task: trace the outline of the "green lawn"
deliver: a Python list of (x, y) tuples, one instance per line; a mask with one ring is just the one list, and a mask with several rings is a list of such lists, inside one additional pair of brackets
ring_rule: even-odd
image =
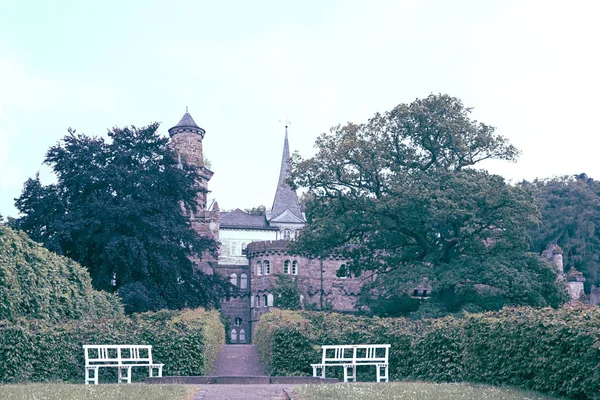
[(53, 384), (0, 385), (0, 399), (5, 400), (94, 400), (98, 399), (107, 400), (129, 400), (133, 399), (156, 400), (167, 400), (171, 399), (182, 400), (192, 398), (193, 388), (187, 386), (179, 385), (115, 384), (85, 385), (81, 384), (77, 385), (73, 384)]
[(548, 400), (556, 399), (534, 393), (511, 389), (461, 383), (453, 384), (443, 384), (412, 382), (403, 382), (385, 384), (365, 383), (306, 385), (295, 388), (294, 393), (302, 400), (352, 400), (356, 399), (399, 400), (435, 400), (439, 399), (450, 400)]

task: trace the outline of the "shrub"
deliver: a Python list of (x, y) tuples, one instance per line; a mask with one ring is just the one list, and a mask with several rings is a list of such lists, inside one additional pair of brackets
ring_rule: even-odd
[[(134, 314), (131, 318), (122, 316), (95, 320), (69, 321), (62, 324), (41, 320), (18, 320), (13, 322), (5, 321), (0, 322), (0, 372), (0, 382), (39, 381), (70, 381), (83, 382), (84, 362), (83, 344), (148, 344), (153, 346), (153, 359), (157, 362), (165, 364), (163, 372), (166, 375), (204, 375), (213, 369), (217, 354), (224, 341), (224, 329), (217, 311), (206, 311), (202, 309), (181, 311), (161, 311), (152, 313)], [(146, 375), (141, 369), (137, 369), (140, 376)]]
[(123, 315), (123, 308), (117, 297), (108, 293), (94, 290), (88, 272), (82, 267), (71, 259), (54, 254), (28, 238), (25, 233), (15, 231), (4, 225), (0, 225), (0, 320), (14, 321), (23, 317), (45, 319), (56, 321), (67, 319), (96, 318)]
[[(400, 318), (388, 319), (359, 317), (334, 313), (306, 312), (302, 313), (275, 311), (262, 317), (254, 333), (254, 339), (260, 355), (271, 374), (305, 375), (311, 372), (309, 364), (320, 359), (319, 345), (332, 344), (390, 344), (390, 377), (394, 380), (411, 379), (444, 382), (465, 381), (497, 385), (507, 385), (579, 399), (600, 399), (600, 308), (580, 306), (557, 309), (507, 308), (500, 311), (469, 315), (463, 319), (448, 318), (413, 321)], [(359, 380), (369, 377), (373, 371), (361, 373), (359, 368)]]

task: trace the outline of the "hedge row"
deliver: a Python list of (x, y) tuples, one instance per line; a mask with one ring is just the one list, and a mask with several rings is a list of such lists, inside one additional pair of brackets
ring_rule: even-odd
[(472, 314), (463, 319), (447, 318), (434, 320), (412, 321), (400, 318), (394, 319), (367, 318), (332, 313), (275, 311), (263, 316), (253, 335), (262, 361), (271, 375), (307, 375), (313, 373), (310, 364), (320, 361), (320, 345), (333, 344), (365, 344), (390, 343), (390, 377), (394, 380), (423, 380), (441, 382), (464, 381), (497, 385), (507, 385), (579, 399), (600, 399), (600, 310), (596, 307), (569, 308), (558, 309), (507, 308), (495, 313)]
[(15, 321), (20, 318), (30, 318), (60, 321), (67, 319), (100, 318), (123, 314), (123, 307), (116, 295), (93, 289), (90, 276), (86, 269), (70, 259), (51, 252), (29, 238), (25, 233), (13, 230), (0, 223), (0, 320)]
[[(61, 324), (54, 324), (48, 321), (36, 320), (0, 321), (0, 382), (47, 381), (68, 381), (83, 382), (84, 372), (84, 359), (83, 344), (148, 344), (153, 346), (153, 361), (165, 364), (163, 375), (203, 375), (212, 371), (218, 353), (224, 342), (225, 332), (217, 311), (206, 311), (202, 309), (181, 311), (162, 311), (151, 313), (135, 314), (131, 317), (121, 317), (93, 320), (71, 321)], [(147, 371), (137, 368), (139, 377), (147, 375)], [(116, 369), (109, 368), (108, 374), (114, 374)]]

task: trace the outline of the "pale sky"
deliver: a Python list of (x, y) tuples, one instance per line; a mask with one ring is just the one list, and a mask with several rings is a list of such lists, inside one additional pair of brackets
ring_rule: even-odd
[(513, 181), (584, 172), (600, 180), (598, 110), (600, 106), (600, 1), (532, 1), (524, 0), (424, 1), (378, 0), (258, 1), (0, 1), (0, 214), (16, 216), (13, 199), (19, 196), (25, 180), (40, 170), (43, 183), (53, 182), (47, 167), (41, 166), (46, 150), (65, 135), (69, 126), (89, 135), (104, 135), (109, 127), (161, 122), (162, 135), (182, 117), (186, 106), (197, 123), (206, 130), (204, 150), (215, 174), (208, 187), (223, 209), (271, 206), (276, 187), (284, 134), (280, 119), (290, 118), (290, 147), (307, 157), (314, 153), (314, 138), (336, 124), (365, 122), (370, 116), (432, 93), (448, 93), (474, 108), (474, 118), (498, 128), (497, 132), (509, 138), (523, 153), (517, 163), (490, 163), (485, 167)]

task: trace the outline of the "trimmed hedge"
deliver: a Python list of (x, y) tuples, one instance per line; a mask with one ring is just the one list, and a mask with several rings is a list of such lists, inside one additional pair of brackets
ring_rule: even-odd
[[(153, 359), (157, 362), (165, 364), (163, 371), (164, 375), (203, 375), (212, 371), (217, 355), (224, 342), (225, 333), (218, 311), (206, 311), (202, 309), (180, 311), (162, 311), (151, 313), (135, 314), (131, 317), (120, 317), (95, 320), (69, 321), (63, 324), (54, 324), (48, 321), (36, 320), (0, 321), (0, 383), (31, 381), (68, 381), (83, 382), (85, 360), (82, 344), (148, 344), (153, 346)], [(138, 378), (148, 374), (138, 368)], [(109, 373), (115, 374), (111, 367)]]
[(15, 321), (20, 318), (46, 319), (53, 321), (61, 321), (65, 319), (100, 318), (123, 314), (123, 307), (117, 296), (101, 291), (93, 290), (91, 283), (91, 279), (87, 270), (69, 258), (52, 253), (33, 241), (24, 233), (0, 224), (0, 320)]
[[(439, 382), (453, 382), (464, 381), (497, 385), (506, 385), (578, 399), (600, 399), (600, 308), (583, 306), (558, 309), (507, 308), (497, 312), (471, 314), (463, 319), (448, 318), (417, 321), (360, 317), (332, 313), (276, 311), (263, 316), (253, 335), (262, 361), (271, 375), (307, 375), (313, 373), (310, 364), (320, 361), (320, 345), (333, 344), (351, 344), (390, 343), (390, 377), (394, 380), (423, 380)], [(358, 371), (360, 381), (370, 376), (372, 368), (362, 368), (365, 372)]]

